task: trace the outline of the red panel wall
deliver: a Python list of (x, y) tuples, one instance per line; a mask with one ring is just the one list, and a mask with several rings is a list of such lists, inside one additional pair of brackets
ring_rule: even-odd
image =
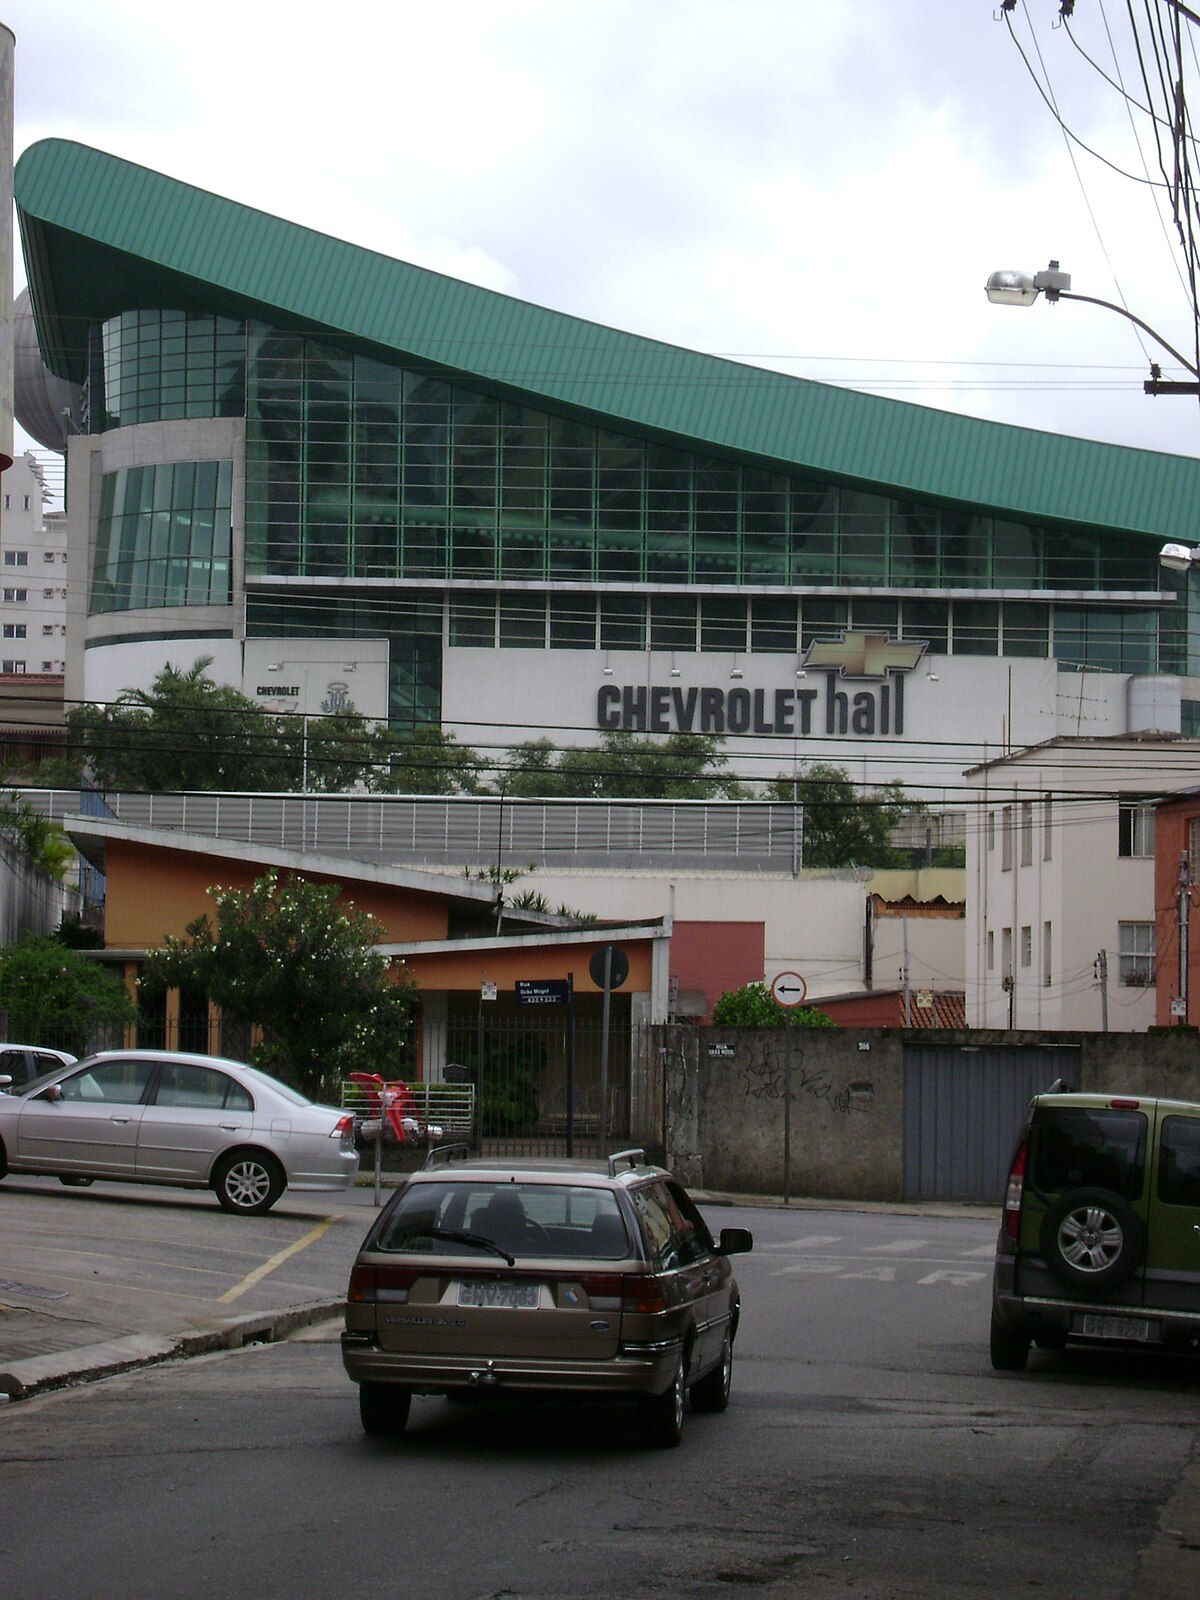
[(673, 924), (671, 944), (670, 971), (677, 984), (681, 999), (699, 990), (705, 997), (704, 1015), (695, 1017), (696, 1022), (706, 1021), (713, 1005), (723, 993), (763, 979), (765, 958), (764, 924), (760, 922), (689, 922), (676, 920)]

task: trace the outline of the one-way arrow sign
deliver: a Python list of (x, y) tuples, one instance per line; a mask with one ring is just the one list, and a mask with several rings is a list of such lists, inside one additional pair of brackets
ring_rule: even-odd
[(774, 977), (771, 983), (771, 993), (774, 1000), (782, 1006), (791, 1007), (802, 1004), (807, 994), (807, 983), (800, 974), (792, 972), (781, 972)]

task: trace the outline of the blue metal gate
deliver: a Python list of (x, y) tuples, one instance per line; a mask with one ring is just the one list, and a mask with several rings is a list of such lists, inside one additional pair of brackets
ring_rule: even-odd
[(904, 1186), (906, 1199), (1000, 1202), (1014, 1144), (1031, 1097), (1050, 1088), (1061, 1077), (1078, 1083), (1078, 1047), (1057, 1047), (914, 1045), (905, 1047), (904, 1090)]

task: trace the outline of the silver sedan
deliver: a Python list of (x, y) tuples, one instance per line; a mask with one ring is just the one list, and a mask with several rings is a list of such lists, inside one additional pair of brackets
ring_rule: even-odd
[(268, 1212), (288, 1186), (298, 1190), (343, 1190), (353, 1182), (358, 1167), (352, 1114), (313, 1103), (283, 1083), (243, 1063), (217, 1057), (144, 1050), (105, 1052), (44, 1075), (10, 1094), (0, 1095), (0, 1173), (54, 1175), (67, 1184), (84, 1185), (98, 1178), (195, 1188), (212, 1187), (224, 1210), (251, 1215)]

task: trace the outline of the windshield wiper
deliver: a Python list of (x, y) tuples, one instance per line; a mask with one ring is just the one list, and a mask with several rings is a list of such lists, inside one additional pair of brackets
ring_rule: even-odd
[(515, 1257), (501, 1247), (496, 1242), (485, 1236), (467, 1231), (444, 1229), (434, 1227), (421, 1229), (408, 1237), (424, 1237), (452, 1242), (457, 1242), (485, 1249), (503, 1258), (510, 1267), (515, 1267)]

